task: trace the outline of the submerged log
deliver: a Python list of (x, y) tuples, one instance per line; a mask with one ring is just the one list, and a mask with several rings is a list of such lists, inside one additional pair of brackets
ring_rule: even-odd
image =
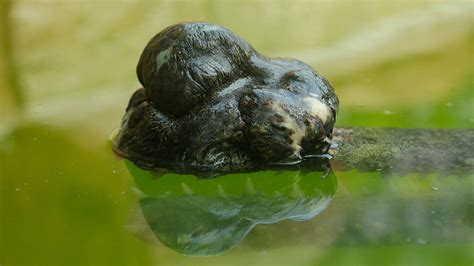
[(334, 170), (343, 170), (356, 169), (362, 171), (381, 171), (401, 174), (413, 172), (439, 172), (451, 174), (474, 174), (474, 129), (422, 129), (400, 128), (362, 128), (335, 129), (333, 141), (336, 145), (330, 152), (335, 156), (331, 163)]

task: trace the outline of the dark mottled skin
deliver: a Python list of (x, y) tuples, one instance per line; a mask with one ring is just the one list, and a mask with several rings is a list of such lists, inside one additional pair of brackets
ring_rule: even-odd
[(268, 58), (258, 53), (243, 39), (222, 27), (206, 23), (183, 23), (168, 27), (153, 37), (142, 53), (137, 68), (137, 75), (144, 88), (138, 89), (132, 96), (123, 119), (120, 131), (114, 140), (114, 148), (117, 153), (145, 167), (156, 168), (178, 165), (210, 169), (218, 171), (245, 170), (268, 164), (281, 164), (297, 162), (307, 155), (327, 153), (338, 106), (338, 100), (329, 82), (308, 65), (300, 61), (292, 59)]

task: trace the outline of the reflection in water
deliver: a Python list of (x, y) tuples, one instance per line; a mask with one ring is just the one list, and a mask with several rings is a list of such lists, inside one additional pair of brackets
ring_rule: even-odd
[(323, 167), (312, 171), (305, 171), (301, 169), (263, 171), (252, 173), (242, 173), (228, 174), (212, 179), (198, 179), (194, 176), (171, 173), (166, 173), (159, 176), (152, 172), (139, 169), (132, 163), (126, 160), (126, 164), (143, 196), (139, 202), (139, 206), (144, 219), (155, 236), (165, 245), (181, 253), (188, 255), (216, 255), (227, 251), (238, 243), (258, 224), (270, 224), (286, 219), (301, 221), (311, 219), (327, 208), (336, 191), (336, 179), (326, 159)]

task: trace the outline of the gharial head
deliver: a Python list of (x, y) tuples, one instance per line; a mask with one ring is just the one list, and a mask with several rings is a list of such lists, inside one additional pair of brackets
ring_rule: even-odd
[(152, 38), (142, 53), (137, 68), (138, 79), (144, 88), (137, 90), (131, 98), (118, 135), (114, 139), (114, 148), (117, 153), (139, 164), (149, 167), (167, 167), (178, 164), (223, 171), (246, 169), (268, 164), (281, 164), (298, 162), (305, 156), (325, 153), (328, 149), (338, 107), (338, 100), (330, 83), (307, 64), (294, 59), (269, 58), (260, 54), (243, 39), (226, 29), (215, 24), (200, 23), (182, 23), (168, 27)]

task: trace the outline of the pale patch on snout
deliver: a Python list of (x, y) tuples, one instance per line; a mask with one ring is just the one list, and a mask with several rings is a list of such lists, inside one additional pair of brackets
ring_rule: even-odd
[(326, 123), (329, 118), (331, 114), (331, 113), (328, 106), (322, 102), (317, 98), (313, 97), (307, 97), (303, 100), (309, 109), (310, 114), (314, 116), (316, 116), (322, 121), (320, 122)]
[(278, 103), (274, 102), (271, 105), (271, 107), (274, 112), (278, 114), (282, 117), (283, 121), (280, 125), (288, 129), (293, 130), (293, 132), (290, 137), (292, 141), (291, 145), (295, 155), (300, 156), (300, 152), (302, 148), (300, 145), (302, 140), (306, 133), (306, 128), (305, 126), (301, 126), (297, 123), (296, 119), (289, 115), (288, 112), (283, 109)]
[(169, 59), (172, 48), (172, 45), (165, 50), (162, 51), (157, 54), (155, 60), (156, 58), (156, 72), (158, 72), (162, 65), (166, 63)]

